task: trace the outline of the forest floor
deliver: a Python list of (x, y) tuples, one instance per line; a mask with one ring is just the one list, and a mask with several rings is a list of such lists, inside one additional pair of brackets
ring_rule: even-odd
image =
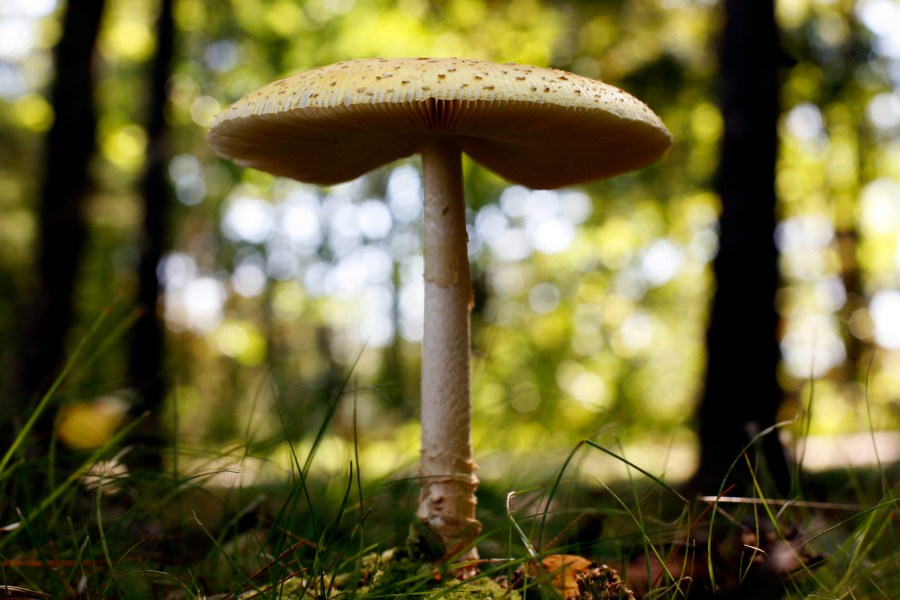
[(214, 598), (218, 599), (395, 597), (508, 598), (890, 598), (900, 586), (900, 535), (896, 529), (900, 497), (900, 465), (840, 469), (803, 475), (802, 493), (788, 501), (765, 495), (763, 484), (754, 480), (755, 492), (738, 498), (727, 489), (718, 497), (684, 498), (677, 490), (637, 469), (633, 480), (606, 484), (555, 474), (546, 485), (513, 492), (501, 482), (484, 482), (479, 491), (479, 515), (484, 529), (477, 543), (481, 557), (476, 578), (458, 582), (447, 568), (412, 558), (406, 547), (418, 489), (413, 477), (398, 477), (364, 486), (352, 467), (345, 478), (306, 478), (301, 460), (286, 484), (262, 486), (210, 485), (210, 474), (181, 478), (149, 468), (127, 467), (127, 454), (101, 461), (95, 454), (75, 460), (32, 458), (24, 451), (0, 469), (0, 598)]

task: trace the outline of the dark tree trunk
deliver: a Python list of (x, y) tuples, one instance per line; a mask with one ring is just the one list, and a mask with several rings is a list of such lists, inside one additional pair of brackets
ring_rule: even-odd
[[(701, 458), (695, 484), (704, 492), (715, 493), (726, 478), (726, 471), (756, 433), (774, 424), (782, 394), (776, 378), (780, 355), (776, 334), (778, 319), (774, 303), (778, 282), (777, 252), (774, 241), (776, 195), (774, 185), (778, 141), (776, 129), (779, 112), (779, 68), (782, 58), (772, 0), (725, 0), (726, 18), (720, 47), (721, 105), (725, 128), (721, 158), (716, 184), (723, 206), (720, 228), (720, 248), (714, 264), (717, 285), (707, 338), (709, 356), (705, 390), (700, 409)], [(776, 432), (763, 438), (758, 448), (779, 491), (786, 494), (791, 476)], [(746, 484), (747, 467), (741, 462), (728, 483)]]
[[(70, 4), (63, 17), (62, 35), (54, 51), (56, 72), (51, 97), (55, 118), (46, 138), (44, 179), (38, 208), (37, 274), (35, 291), (22, 303), (21, 347), (13, 397), (6, 406), (21, 412), (13, 417), (23, 421), (27, 403), (45, 392), (58, 374), (65, 355), (67, 333), (73, 321), (73, 297), (86, 231), (82, 208), (90, 189), (89, 164), (95, 149), (96, 116), (93, 98), (94, 87), (92, 66), (95, 46), (105, 0), (81, 0)], [(38, 433), (47, 433), (51, 417), (47, 414), (38, 427)]]
[(169, 157), (168, 132), (165, 116), (167, 101), (167, 84), (170, 76), (173, 57), (175, 32), (172, 11), (173, 0), (162, 0), (156, 25), (157, 51), (152, 65), (150, 97), (148, 116), (148, 142), (142, 188), (145, 215), (142, 228), (139, 270), (139, 286), (136, 302), (139, 314), (131, 334), (128, 373), (129, 382), (138, 394), (132, 413), (143, 418), (144, 422), (138, 431), (143, 441), (153, 443), (160, 436), (158, 416), (167, 390), (164, 365), (164, 344), (165, 326), (161, 319), (158, 304), (160, 289), (157, 268), (166, 247), (166, 234), (171, 195), (165, 172)]

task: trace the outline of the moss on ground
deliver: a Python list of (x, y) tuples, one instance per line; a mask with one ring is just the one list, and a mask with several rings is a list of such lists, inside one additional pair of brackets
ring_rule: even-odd
[(247, 592), (238, 597), (242, 600), (257, 598), (276, 598), (280, 600), (409, 597), (455, 600), (473, 599), (522, 600), (554, 598), (593, 600), (634, 599), (632, 592), (626, 587), (615, 570), (605, 565), (598, 565), (580, 557), (561, 555), (545, 557), (539, 569), (536, 563), (529, 563), (527, 568), (521, 567), (510, 576), (502, 575), (495, 578), (483, 575), (463, 581), (449, 577), (435, 568), (433, 564), (413, 559), (405, 549), (392, 549), (387, 551), (364, 556), (353, 571), (333, 577), (325, 575), (316, 578), (299, 576), (287, 580), (269, 589)]

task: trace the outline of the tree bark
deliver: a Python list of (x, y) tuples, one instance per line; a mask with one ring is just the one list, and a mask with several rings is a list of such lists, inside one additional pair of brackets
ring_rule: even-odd
[[(91, 187), (89, 164), (95, 150), (96, 115), (93, 98), (94, 82), (92, 63), (105, 0), (82, 0), (70, 3), (63, 18), (62, 35), (53, 53), (56, 72), (51, 92), (54, 120), (45, 142), (45, 170), (38, 207), (37, 262), (35, 289), (21, 305), (22, 326), (20, 353), (12, 401), (4, 405), (18, 412), (12, 418), (21, 420), (29, 402), (45, 392), (58, 374), (66, 352), (66, 335), (73, 321), (73, 298), (86, 232), (82, 209)], [(50, 416), (46, 415), (37, 428), (37, 434), (49, 434)]]
[[(716, 186), (724, 207), (720, 223), (720, 248), (714, 264), (717, 285), (707, 337), (708, 363), (704, 394), (699, 411), (701, 451), (700, 464), (694, 483), (699, 490), (714, 494), (725, 479), (730, 466), (755, 434), (774, 424), (782, 395), (777, 379), (780, 351), (776, 334), (778, 319), (774, 303), (779, 279), (777, 251), (774, 242), (776, 195), (774, 185), (778, 145), (776, 128), (779, 114), (779, 67), (782, 56), (772, 0), (726, 0), (726, 19), (720, 46), (721, 106), (725, 129)], [(760, 440), (764, 461), (779, 491), (787, 493), (791, 476), (776, 432)], [(746, 466), (741, 463), (728, 479), (728, 483), (746, 484)]]
[(175, 36), (172, 0), (161, 0), (156, 26), (157, 47), (151, 73), (145, 169), (141, 186), (144, 209), (138, 276), (139, 282), (136, 303), (139, 314), (131, 333), (128, 366), (128, 381), (137, 393), (137, 399), (132, 408), (132, 415), (143, 417), (144, 421), (137, 431), (143, 442), (153, 445), (159, 440), (159, 415), (167, 390), (164, 363), (164, 348), (165, 326), (160, 316), (159, 297), (161, 290), (157, 269), (167, 245), (167, 227), (171, 198), (171, 191), (165, 172), (170, 155), (165, 114), (168, 100), (167, 89), (174, 54)]

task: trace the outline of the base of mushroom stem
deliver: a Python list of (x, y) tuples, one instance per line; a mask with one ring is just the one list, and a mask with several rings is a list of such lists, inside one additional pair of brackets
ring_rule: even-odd
[(477, 566), (480, 561), (477, 549), (473, 544), (481, 530), (481, 523), (475, 520), (457, 531), (456, 540), (441, 540), (439, 535), (432, 529), (426, 521), (417, 517), (412, 523), (406, 545), (409, 556), (415, 560), (433, 563), (442, 571), (447, 571), (449, 575), (458, 579), (467, 579), (478, 574)]

